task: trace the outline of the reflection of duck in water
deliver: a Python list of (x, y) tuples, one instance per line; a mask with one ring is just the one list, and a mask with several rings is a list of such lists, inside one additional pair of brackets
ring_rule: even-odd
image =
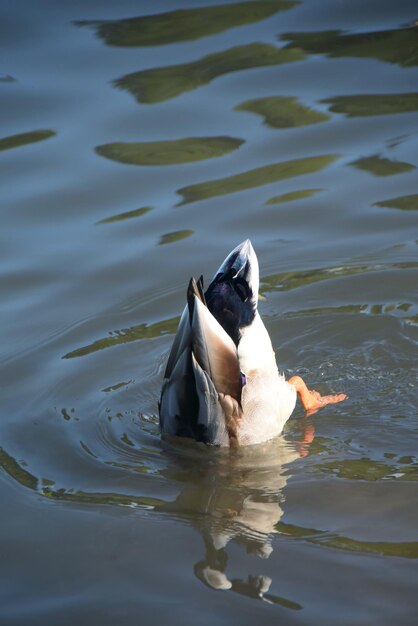
[(171, 451), (176, 455), (169, 471), (170, 478), (174, 477), (184, 485), (176, 501), (166, 504), (160, 509), (175, 515), (187, 518), (202, 535), (205, 547), (205, 557), (194, 566), (195, 575), (206, 585), (215, 590), (231, 590), (244, 595), (284, 605), (290, 608), (301, 608), (295, 603), (268, 593), (272, 581), (269, 576), (255, 572), (229, 578), (228, 571), (228, 545), (231, 541), (244, 547), (247, 553), (267, 559), (273, 551), (272, 540), (277, 531), (276, 526), (283, 516), (284, 490), (290, 475), (289, 464), (306, 454), (308, 446), (313, 439), (312, 425), (308, 424), (301, 443), (286, 442), (282, 437), (258, 446), (241, 447), (233, 450), (196, 449), (184, 445)]
[(300, 377), (296, 376), (287, 381), (278, 371), (270, 338), (257, 310), (259, 283), (258, 261), (250, 241), (246, 240), (232, 251), (220, 267), (207, 290), (203, 292), (203, 279), (190, 281), (187, 298), (188, 303), (182, 315), (166, 368), (160, 403), (160, 423), (163, 434), (189, 437), (211, 444), (227, 446), (261, 443), (278, 435), (295, 407), (297, 393), (308, 413), (328, 404), (343, 401), (346, 396), (341, 394), (322, 397), (318, 392), (310, 391)]

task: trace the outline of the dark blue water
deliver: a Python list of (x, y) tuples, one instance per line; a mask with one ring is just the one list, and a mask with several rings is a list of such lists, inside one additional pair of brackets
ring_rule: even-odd
[[(417, 441), (418, 39), (416, 2), (334, 1), (173, 2), (4, 0), (0, 8), (0, 157), (1, 197), (0, 262), (0, 623), (9, 626), (87, 624), (318, 624), (411, 626), (416, 623), (418, 570)], [(308, 418), (299, 406), (281, 437), (265, 445), (230, 451), (161, 443), (156, 410), (163, 370), (191, 274), (210, 277), (229, 250), (250, 236), (260, 261), (262, 300), (259, 307), (276, 349), (279, 369), (289, 375), (297, 373), (322, 392), (345, 391), (350, 399)]]

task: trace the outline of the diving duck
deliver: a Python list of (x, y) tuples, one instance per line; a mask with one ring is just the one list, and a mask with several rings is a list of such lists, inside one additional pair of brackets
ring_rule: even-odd
[(322, 396), (317, 392), (309, 390), (301, 377), (295, 375), (287, 381), (278, 371), (270, 337), (258, 312), (259, 274), (258, 261), (249, 238), (232, 250), (222, 264), (205, 292), (202, 277), (197, 280), (191, 278), (187, 292), (187, 304), (182, 314), (166, 367), (159, 406), (161, 434), (192, 438), (210, 445), (225, 446), (238, 446), (261, 443), (279, 435), (294, 409), (298, 395), (306, 411), (311, 413), (328, 404), (340, 402), (346, 398), (345, 394)]

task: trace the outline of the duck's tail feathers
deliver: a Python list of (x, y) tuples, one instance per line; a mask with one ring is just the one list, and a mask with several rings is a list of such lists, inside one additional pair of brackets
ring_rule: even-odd
[(195, 305), (195, 298), (199, 299), (205, 306), (207, 306), (205, 297), (204, 293), (203, 282), (203, 276), (199, 276), (201, 277), (196, 281), (194, 277), (190, 279), (187, 291), (187, 302), (189, 311), (190, 323), (192, 323), (193, 316)]
[(202, 277), (197, 282), (193, 277), (189, 284), (187, 294), (187, 305), (183, 312), (166, 367), (160, 405), (160, 420), (162, 431), (171, 434), (190, 436), (211, 443), (229, 445), (234, 435), (234, 425), (241, 414), (241, 400), (242, 380), (236, 347), (233, 341), (209, 311), (205, 302)]

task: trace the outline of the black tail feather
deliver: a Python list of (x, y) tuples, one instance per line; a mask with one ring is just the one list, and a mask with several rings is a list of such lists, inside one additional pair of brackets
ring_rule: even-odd
[(194, 299), (195, 297), (199, 298), (206, 307), (207, 305), (204, 293), (203, 280), (203, 276), (200, 276), (197, 282), (193, 276), (190, 280), (187, 291), (187, 300), (189, 312), (190, 321), (192, 320), (194, 308)]

